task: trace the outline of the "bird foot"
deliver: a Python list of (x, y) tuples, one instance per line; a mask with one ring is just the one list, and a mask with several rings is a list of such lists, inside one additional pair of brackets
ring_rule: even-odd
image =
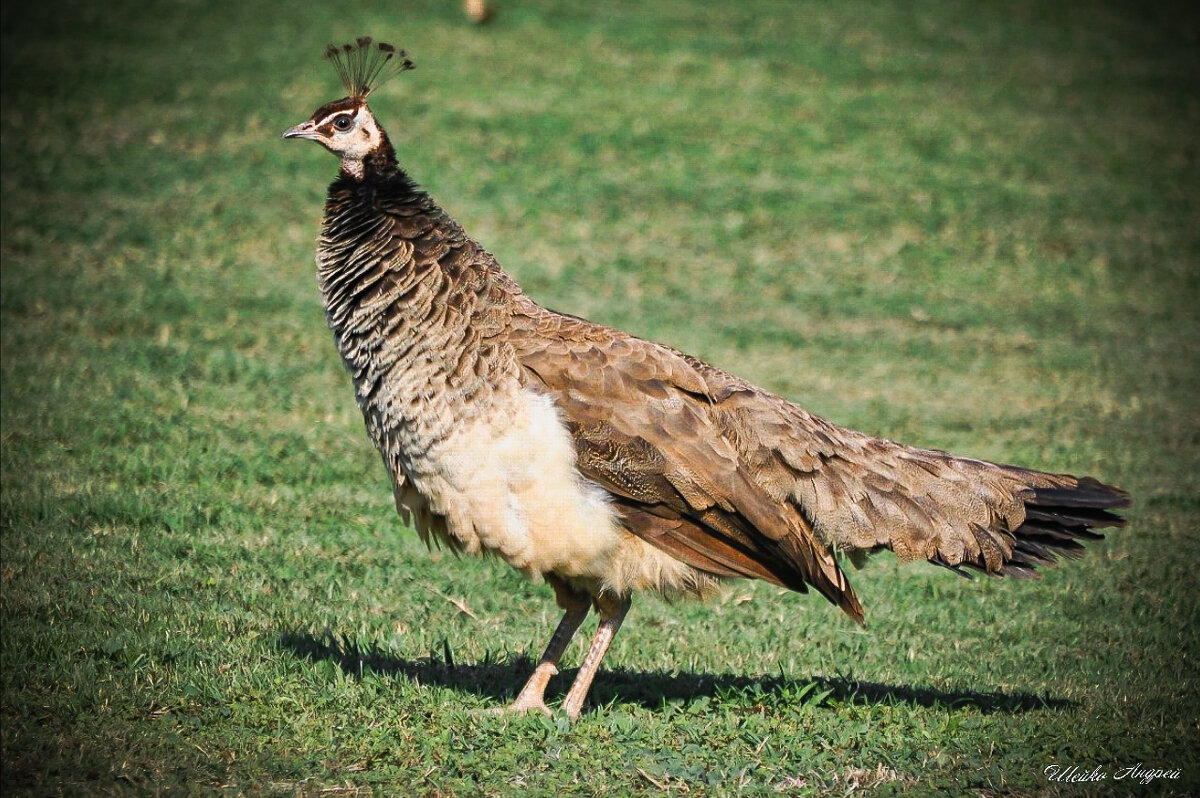
[(552, 712), (540, 697), (532, 698), (519, 697), (514, 702), (505, 707), (498, 707), (489, 711), (493, 715), (520, 714), (535, 710), (539, 711), (547, 717), (552, 716)]

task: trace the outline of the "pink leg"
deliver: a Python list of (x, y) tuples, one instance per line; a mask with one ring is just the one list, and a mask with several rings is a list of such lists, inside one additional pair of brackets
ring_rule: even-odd
[(555, 589), (557, 604), (565, 609), (565, 613), (536, 667), (514, 702), (499, 712), (523, 712), (536, 709), (547, 715), (551, 714), (544, 701), (544, 693), (550, 678), (558, 672), (557, 664), (567, 646), (589, 611), (591, 602), (586, 595), (572, 591), (567, 585), (548, 575), (547, 580)]
[(627, 596), (618, 600), (602, 596), (595, 599), (596, 605), (601, 618), (599, 626), (583, 663), (572, 686), (569, 691), (563, 705), (566, 714), (573, 720), (578, 718), (595, 675), (609, 645), (620, 627), (631, 604), (631, 599)]

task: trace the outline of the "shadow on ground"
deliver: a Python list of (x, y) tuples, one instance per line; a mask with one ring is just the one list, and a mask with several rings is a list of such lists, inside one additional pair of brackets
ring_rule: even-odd
[[(589, 699), (595, 703), (636, 703), (651, 709), (659, 707), (666, 701), (686, 701), (706, 696), (736, 702), (782, 704), (807, 701), (825, 692), (827, 699), (864, 704), (906, 704), (925, 707), (970, 707), (986, 713), (1019, 713), (1045, 708), (1063, 708), (1073, 705), (1068, 700), (1027, 693), (981, 692), (970, 690), (946, 691), (907, 685), (893, 685), (836, 677), (815, 676), (804, 681), (780, 676), (630, 670), (604, 668), (597, 674)], [(525, 655), (477, 663), (456, 663), (447, 644), (442, 655), (409, 660), (358, 645), (354, 642), (328, 632), (318, 637), (309, 633), (289, 633), (278, 637), (278, 646), (313, 661), (330, 660), (351, 676), (360, 677), (366, 671), (388, 676), (402, 676), (419, 684), (436, 685), (479, 695), (501, 704), (510, 701), (533, 669), (534, 662)], [(547, 700), (564, 693), (577, 672), (573, 669), (564, 671), (549, 682)]]

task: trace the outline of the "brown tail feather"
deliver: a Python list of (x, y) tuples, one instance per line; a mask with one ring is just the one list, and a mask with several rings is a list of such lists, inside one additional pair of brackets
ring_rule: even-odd
[[(1111, 511), (1130, 506), (1131, 500), (1125, 491), (1089, 477), (1075, 478), (1054, 476), (1055, 480), (1070, 480), (1072, 484), (1059, 484), (1052, 487), (1033, 487), (1029, 498), (1025, 499), (1026, 520), (1012, 532), (983, 532), (987, 536), (1003, 540), (1009, 552), (1000, 564), (993, 562), (991, 556), (982, 556), (977, 560), (950, 564), (935, 556), (930, 561), (966, 576), (971, 576), (964, 568), (1020, 578), (1039, 578), (1036, 568), (1054, 566), (1060, 557), (1075, 558), (1083, 553), (1082, 541), (1103, 539), (1104, 535), (1093, 530), (1123, 526), (1127, 521)], [(981, 545), (985, 552), (990, 553), (990, 548)]]

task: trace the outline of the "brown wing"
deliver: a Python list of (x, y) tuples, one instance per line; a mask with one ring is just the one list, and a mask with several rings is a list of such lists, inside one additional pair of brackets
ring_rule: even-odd
[(517, 318), (513, 336), (522, 365), (555, 395), (576, 437), (581, 470), (611, 492), (633, 531), (689, 564), (712, 573), (752, 576), (799, 590), (810, 583), (853, 616), (860, 612), (849, 586), (829, 552), (832, 547), (852, 553), (890, 548), (903, 560), (924, 559), (962, 573), (960, 565), (994, 574), (1034, 575), (1032, 569), (1078, 553), (1080, 540), (1101, 538), (1093, 529), (1125, 523), (1109, 511), (1130, 504), (1126, 492), (1093, 479), (996, 464), (907, 446), (840, 427), (681, 352), (530, 305)]
[(851, 553), (890, 548), (903, 560), (924, 559), (965, 575), (959, 565), (997, 575), (1033, 576), (1034, 567), (1054, 564), (1056, 555), (1074, 556), (1082, 549), (1078, 541), (1102, 538), (1093, 529), (1124, 525), (1124, 520), (1109, 511), (1131, 504), (1126, 492), (1088, 477), (1046, 473), (1011, 465), (1002, 465), (899, 444), (840, 427), (703, 363), (689, 358), (711, 393), (722, 398), (713, 408), (715, 423), (734, 439), (745, 467), (772, 496), (784, 496), (799, 506), (825, 544)]
[(994, 574), (1031, 576), (1035, 566), (1053, 564), (1055, 555), (1075, 555), (1080, 549), (1077, 539), (1098, 539), (1094, 528), (1123, 525), (1124, 520), (1108, 511), (1130, 505), (1126, 492), (1087, 477), (1046, 473), (1015, 466), (1003, 465), (903, 445), (832, 425), (775, 396), (763, 395), (755, 407), (729, 407), (719, 424), (738, 430), (744, 456), (764, 482), (787, 492), (812, 520), (819, 538), (849, 553), (890, 548), (903, 560), (923, 559), (959, 571), (960, 565)]
[(628, 529), (689, 565), (712, 574), (760, 578), (799, 591), (810, 585), (861, 623), (863, 610), (831, 551), (816, 536), (797, 504), (764, 488), (744, 461), (730, 430), (722, 428), (713, 407), (723, 398), (713, 394), (695, 362), (666, 347), (635, 339), (613, 330), (531, 306), (514, 318), (510, 340), (525, 371), (554, 396), (575, 438), (579, 470), (609, 492)]

